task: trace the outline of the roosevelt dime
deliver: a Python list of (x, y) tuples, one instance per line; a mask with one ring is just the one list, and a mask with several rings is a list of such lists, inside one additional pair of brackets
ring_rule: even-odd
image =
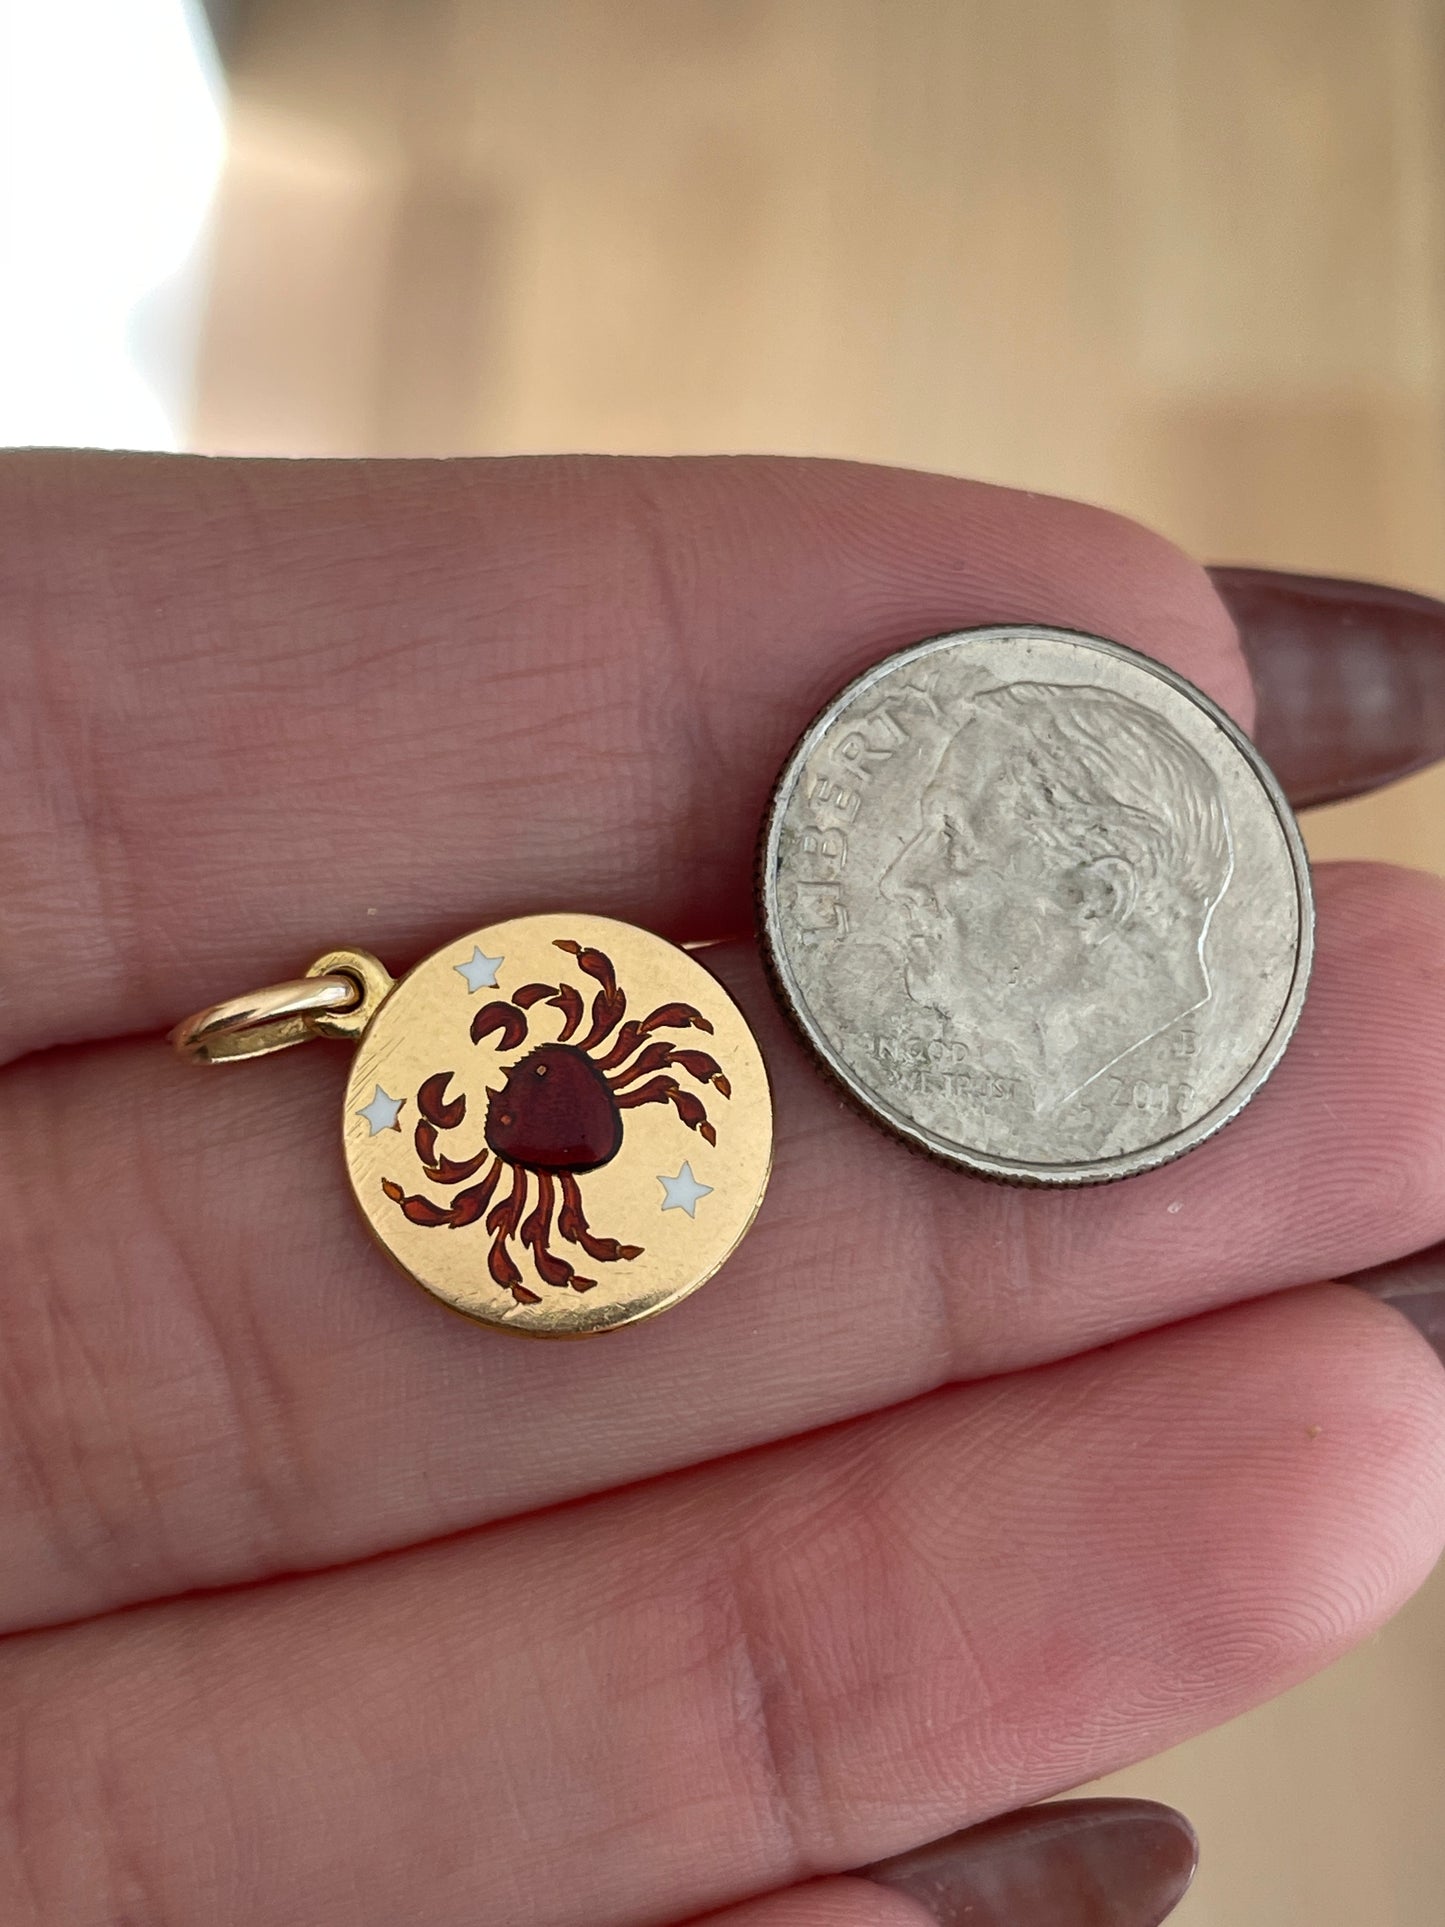
[(890, 655), (844, 689), (812, 723), (782, 769), (765, 823), (759, 863), (763, 946), (782, 1002), (820, 1061), (875, 1119), (920, 1149), (982, 1175), (1028, 1184), (1075, 1185), (1132, 1176), (1187, 1152), (1236, 1114), (1272, 1072), (1303, 1004), (1312, 953), (1313, 906), (1306, 857), (1291, 811), (1267, 768), (1234, 723), (1182, 677), (1121, 645), (1066, 630), (1009, 624), (941, 636)]

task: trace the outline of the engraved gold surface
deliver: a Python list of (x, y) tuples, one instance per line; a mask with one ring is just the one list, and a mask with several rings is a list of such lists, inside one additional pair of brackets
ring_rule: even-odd
[(339, 1041), (356, 1042), (362, 1037), (379, 1007), (392, 990), (394, 981), (385, 966), (370, 952), (355, 948), (342, 948), (323, 954), (308, 967), (307, 976), (314, 977), (338, 975), (349, 980), (357, 987), (358, 995), (349, 1004), (317, 1010), (308, 1020), (314, 1035)]
[[(482, 1323), (534, 1337), (578, 1337), (636, 1322), (677, 1303), (713, 1275), (744, 1235), (761, 1202), (771, 1164), (771, 1103), (763, 1059), (745, 1021), (722, 987), (693, 957), (652, 934), (597, 915), (543, 915), (510, 920), (461, 935), (398, 981), (377, 1012), (357, 1052), (345, 1098), (343, 1137), (348, 1172), (361, 1210), (382, 1247), (412, 1277), (452, 1308)], [(445, 1105), (466, 1098), (462, 1121), (440, 1132), (439, 1150), (461, 1164), (481, 1156), (489, 1098), (537, 1047), (561, 1041), (567, 1012), (542, 998), (523, 1008), (524, 1040), (494, 1031), (473, 1043), (470, 1028), (494, 1002), (507, 1004), (524, 986), (570, 986), (582, 996), (585, 1014), (571, 1037), (574, 1047), (589, 1034), (600, 988), (565, 943), (610, 959), (629, 1022), (640, 1022), (662, 1006), (689, 1005), (712, 1027), (659, 1025), (649, 1039), (713, 1058), (727, 1092), (669, 1065), (663, 1069), (695, 1104), (699, 1099), (717, 1142), (712, 1143), (669, 1101), (646, 1102), (621, 1110), (621, 1146), (608, 1161), (575, 1177), (590, 1234), (637, 1250), (637, 1256), (595, 1262), (553, 1226), (549, 1249), (595, 1283), (582, 1291), (545, 1282), (532, 1250), (514, 1235), (505, 1250), (520, 1276), (520, 1301), (489, 1272), (494, 1216), (507, 1199), (517, 1166), (504, 1169), (482, 1215), (469, 1223), (413, 1223), (396, 1193), (443, 1214), (466, 1187), (429, 1180), (417, 1142), (418, 1092), (446, 1071)], [(663, 1208), (684, 1163), (707, 1193), (693, 1207)], [(473, 989), (463, 970), (478, 952), (495, 967), (495, 983)], [(394, 1127), (373, 1129), (377, 1090), (402, 1103)], [(587, 1054), (596, 1063), (617, 1046), (619, 1021)], [(536, 1173), (526, 1178), (528, 1215), (538, 1200)], [(651, 1081), (645, 1074), (627, 1087), (635, 1093)]]

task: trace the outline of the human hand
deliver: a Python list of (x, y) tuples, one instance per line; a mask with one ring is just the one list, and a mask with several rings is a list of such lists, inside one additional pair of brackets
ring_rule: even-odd
[[(21, 1927), (127, 1920), (246, 1927), (634, 1927), (708, 1915), (729, 1927), (923, 1927), (922, 1902), (852, 1870), (1153, 1753), (1297, 1681), (1377, 1626), (1425, 1575), (1445, 1536), (1445, 1377), (1408, 1324), (1361, 1293), (1319, 1284), (1445, 1237), (1445, 894), (1436, 882), (1375, 865), (1323, 871), (1316, 978), (1298, 1036), (1273, 1080), (1236, 1124), (1178, 1164), (1114, 1188), (1047, 1194), (982, 1185), (914, 1158), (841, 1106), (774, 1016), (749, 935), (751, 842), (773, 772), (818, 702), (885, 650), (941, 629), (1018, 618), (1089, 629), (1161, 656), (1248, 722), (1251, 683), (1229, 619), (1204, 575), (1158, 539), (1096, 510), (937, 478), (791, 461), (270, 464), (34, 455), (3, 463), (5, 759), (0, 1017), (9, 1299), (0, 1370), (0, 1683), (9, 1788), (0, 1816), (0, 1919)], [(333, 1141), (342, 1054), (297, 1051), (252, 1074), (188, 1072), (152, 1036), (187, 1010), (357, 940), (399, 965), (474, 923), (561, 906), (615, 914), (680, 939), (721, 939), (706, 957), (757, 1027), (776, 1086), (778, 1165), (760, 1222), (718, 1280), (670, 1315), (598, 1345), (520, 1347), (468, 1329), (390, 1271), (354, 1216)], [(1011, 1927), (1089, 1921), (1038, 1881), (1004, 1895)], [(1143, 1927), (1162, 1902), (1118, 1871), (1103, 1920)], [(993, 1853), (1008, 1829), (953, 1849), (950, 1895)]]

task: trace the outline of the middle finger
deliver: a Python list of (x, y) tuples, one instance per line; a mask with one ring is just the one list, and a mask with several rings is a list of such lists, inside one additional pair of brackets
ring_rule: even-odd
[(1283, 1689), (1376, 1626), (1422, 1579), (1445, 1533), (1445, 1380), (1417, 1335), (1362, 1293), (1293, 1293), (991, 1385), (954, 1388), (823, 1434), (339, 1573), (158, 1606), (0, 1643), (0, 1721), (18, 1770), (0, 1805), (0, 1915), (10, 1927), (141, 1918), (225, 1927), (643, 1927), (886, 1855), (1152, 1753)]
[(0, 1387), (0, 1624), (13, 1627), (76, 1616), (145, 1597), (361, 1557), (864, 1413), (940, 1385), (1072, 1353), (1230, 1300), (1376, 1263), (1445, 1235), (1445, 1027), (1439, 1013), (1445, 893), (1426, 877), (1353, 865), (1321, 876), (1318, 971), (1301, 1030), (1276, 1077), (1240, 1121), (1188, 1159), (1125, 1185), (1057, 1195), (983, 1185), (904, 1153), (840, 1105), (780, 1030), (749, 948), (729, 945), (708, 955), (758, 1025), (777, 1082), (779, 1165), (760, 1224), (719, 1278), (683, 1308), (598, 1346), (520, 1346), (469, 1329), (391, 1271), (354, 1215), (333, 1146), (338, 1077), (316, 1051), (212, 1078), (175, 1066), (155, 1044), (112, 1046), (13, 1069), (1, 1080), (0, 1157), (11, 1178), (0, 1238), (10, 1289)]

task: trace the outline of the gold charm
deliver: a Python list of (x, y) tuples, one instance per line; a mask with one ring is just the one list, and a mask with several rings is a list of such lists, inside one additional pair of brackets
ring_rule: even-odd
[(538, 1337), (577, 1337), (635, 1322), (679, 1302), (718, 1270), (751, 1224), (766, 1186), (771, 1160), (771, 1103), (761, 1053), (739, 1010), (694, 957), (644, 930), (599, 916), (541, 915), (494, 924), (443, 947), (395, 983), (368, 952), (339, 950), (315, 961), (303, 979), (199, 1013), (171, 1034), (180, 1055), (209, 1064), (275, 1051), (320, 1035), (359, 1042), (343, 1106), (343, 1144), (352, 1191), (377, 1240), (402, 1269), (451, 1307), (485, 1324)]

